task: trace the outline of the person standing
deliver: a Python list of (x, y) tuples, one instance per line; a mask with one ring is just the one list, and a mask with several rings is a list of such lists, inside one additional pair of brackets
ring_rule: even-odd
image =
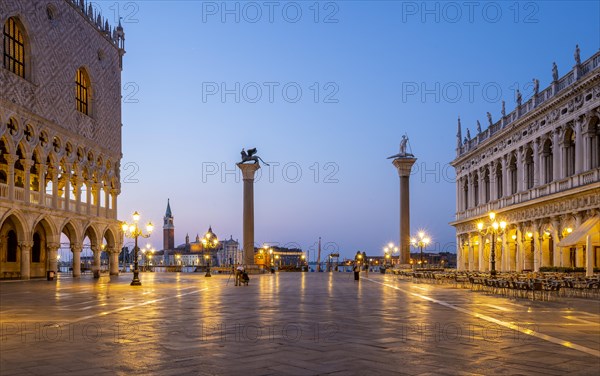
[(244, 271), (244, 267), (240, 264), (239, 263), (235, 271), (235, 286), (237, 286), (241, 285), (241, 281), (242, 275)]
[(360, 273), (360, 263), (359, 261), (355, 261), (353, 269), (354, 273), (354, 279), (355, 281), (359, 281)]

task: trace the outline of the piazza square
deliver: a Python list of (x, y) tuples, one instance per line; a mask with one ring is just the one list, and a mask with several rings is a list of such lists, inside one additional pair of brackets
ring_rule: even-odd
[(596, 375), (600, 369), (600, 33), (598, 2), (341, 2), (156, 1), (0, 0), (2, 32), (0, 76), (0, 376), (9, 375), (559, 375)]

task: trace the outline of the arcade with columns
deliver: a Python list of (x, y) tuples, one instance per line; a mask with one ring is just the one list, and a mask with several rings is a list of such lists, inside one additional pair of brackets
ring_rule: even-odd
[[(503, 107), (500, 119), (494, 123), (488, 113), (489, 127), (471, 138), (469, 130), (464, 140), (459, 118), (457, 141), (457, 157), (452, 163), (456, 170), (456, 219), (451, 223), (457, 230), (457, 262), (459, 270), (489, 271), (491, 262), (491, 243), (495, 241), (496, 271), (537, 271), (542, 267), (585, 267), (589, 271), (600, 264), (600, 51), (584, 62), (577, 61), (573, 69), (560, 78), (555, 69), (551, 85), (540, 92), (535, 88), (532, 96), (526, 103), (521, 103), (521, 95), (517, 92), (517, 108), (507, 115)], [(507, 225), (500, 231), (485, 234), (477, 228), (477, 223), (493, 212)]]

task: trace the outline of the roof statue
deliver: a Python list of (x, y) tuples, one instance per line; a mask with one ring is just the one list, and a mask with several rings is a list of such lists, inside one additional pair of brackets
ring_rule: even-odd
[[(478, 119), (477, 122), (477, 132), (478, 134), (482, 132), (481, 124), (480, 123)], [(489, 112), (488, 113), (489, 115)]]
[(241, 154), (242, 159), (240, 163), (242, 163), (254, 161), (254, 165), (259, 163), (259, 161), (263, 163), (268, 166), (270, 165), (263, 161), (257, 154), (256, 156), (257, 150), (256, 148), (251, 148), (253, 149), (249, 149), (246, 153), (245, 149), (242, 149)]
[(386, 159), (393, 159), (407, 157), (414, 157), (413, 153), (409, 153), (405, 150), (407, 149), (408, 138), (405, 133), (405, 135), (403, 135), (400, 144), (400, 152), (397, 154), (389, 157)]
[(516, 101), (518, 106), (520, 107), (522, 104), (522, 97), (521, 93), (518, 88), (516, 92)]
[(501, 113), (504, 118), (506, 115), (506, 111), (505, 102), (503, 99), (502, 104), (502, 106)]
[(486, 113), (489, 125), (490, 127), (493, 124), (492, 117), (491, 113), (489, 112)]
[(579, 66), (581, 64), (580, 53), (580, 49), (577, 43), (576, 48), (574, 54), (575, 61), (577, 66)]
[(457, 141), (457, 147), (459, 147), (459, 149), (462, 145), (461, 141), (462, 137), (462, 133), (460, 117), (458, 117), (457, 134), (456, 133)]
[(467, 130), (466, 139), (469, 140), (471, 139), (470, 131), (468, 127)]
[(552, 73), (553, 81), (558, 81), (559, 76), (557, 66), (555, 62), (553, 62)]
[(534, 91), (534, 95), (537, 95), (539, 92), (539, 80), (535, 78), (533, 79)]

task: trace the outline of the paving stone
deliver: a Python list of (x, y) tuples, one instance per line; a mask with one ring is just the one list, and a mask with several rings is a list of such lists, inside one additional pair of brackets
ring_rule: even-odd
[[(87, 276), (77, 279), (59, 277), (57, 282), (40, 281), (0, 283), (0, 374), (129, 375), (319, 375), (323, 374), (364, 375), (467, 375), (594, 374), (600, 366), (600, 357), (520, 332), (487, 320), (498, 320), (581, 346), (600, 355), (600, 302), (586, 299), (565, 299), (549, 302), (511, 299), (440, 285), (415, 284), (385, 275), (373, 275), (356, 283), (343, 273), (288, 273), (254, 276), (250, 286), (239, 288), (227, 283), (227, 276), (216, 275), (209, 279), (197, 274), (143, 273), (141, 287), (129, 286), (131, 275), (95, 280)], [(444, 304), (428, 301), (422, 297), (434, 299)]]

